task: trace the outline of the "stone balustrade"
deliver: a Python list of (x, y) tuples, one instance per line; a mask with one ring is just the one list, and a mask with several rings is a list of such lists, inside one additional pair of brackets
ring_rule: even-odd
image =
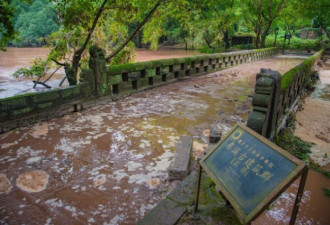
[(260, 73), (256, 77), (257, 80), (252, 103), (253, 105), (253, 110), (249, 116), (247, 125), (260, 134), (270, 139), (273, 138), (281, 121), (286, 113), (288, 108), (290, 108), (297, 98), (307, 86), (311, 84), (314, 64), (322, 57), (323, 50), (321, 50), (305, 60), (300, 64), (282, 75), (278, 72), (265, 69), (261, 69)]
[(120, 65), (106, 66), (105, 55), (104, 51), (100, 47), (92, 46), (90, 50), (89, 68), (83, 68), (80, 75), (80, 84), (64, 88), (53, 89), (45, 92), (31, 93), (0, 99), (0, 132), (5, 132), (14, 128), (31, 124), (38, 120), (44, 120), (65, 114), (71, 111), (95, 105), (98, 101), (111, 101), (132, 94), (132, 93), (161, 85), (191, 76), (196, 76), (220, 70), (240, 64), (271, 57), (277, 53), (277, 48), (272, 48), (241, 51), (226, 53), (199, 55), (190, 57), (158, 60)]

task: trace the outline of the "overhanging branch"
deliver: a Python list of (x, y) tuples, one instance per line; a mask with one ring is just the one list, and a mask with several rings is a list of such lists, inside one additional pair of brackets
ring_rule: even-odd
[(106, 62), (108, 62), (120, 52), (134, 37), (143, 26), (148, 22), (159, 6), (164, 0), (159, 0), (148, 14), (141, 24), (137, 27), (129, 37), (122, 43), (120, 47), (119, 47), (107, 57), (106, 58)]

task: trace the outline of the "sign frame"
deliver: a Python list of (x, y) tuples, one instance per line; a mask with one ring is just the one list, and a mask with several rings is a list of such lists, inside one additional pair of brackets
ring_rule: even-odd
[[(212, 147), (208, 153), (199, 161), (198, 176), (195, 201), (194, 212), (198, 211), (198, 203), (202, 170), (204, 169), (207, 174), (211, 177), (215, 184), (219, 187), (221, 192), (227, 200), (233, 207), (240, 220), (245, 224), (249, 224), (255, 219), (274, 201), (299, 177), (301, 176), (299, 187), (296, 198), (290, 222), (290, 225), (293, 225), (295, 222), (304, 188), (307, 177), (308, 172), (308, 168), (306, 164), (295, 157), (289, 153), (262, 136), (251, 129), (241, 124), (236, 124), (216, 145)], [(205, 161), (210, 155), (218, 149), (221, 145), (237, 128), (240, 128), (244, 131), (248, 133), (260, 141), (264, 144), (269, 146), (272, 150), (283, 156), (290, 161), (296, 165), (296, 168), (289, 173), (277, 186), (277, 187), (270, 192), (265, 199), (260, 202), (250, 213), (246, 214), (236, 201), (231, 192), (225, 188), (224, 184), (220, 182), (206, 164)]]

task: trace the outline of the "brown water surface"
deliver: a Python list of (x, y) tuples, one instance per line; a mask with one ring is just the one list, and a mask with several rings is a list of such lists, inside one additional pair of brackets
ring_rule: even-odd
[[(282, 73), (300, 63), (302, 59), (285, 59), (274, 58), (247, 64), (218, 72), (178, 82), (136, 94), (121, 100), (89, 109), (28, 127), (19, 129), (0, 135), (0, 171), (10, 180), (12, 187), (9, 193), (0, 194), (0, 224), (134, 224), (161, 200), (165, 197), (172, 185), (168, 180), (168, 167), (172, 159), (176, 143), (180, 135), (193, 135), (195, 141), (206, 144), (205, 130), (215, 121), (222, 121), (224, 132), (237, 122), (245, 123), (251, 107), (251, 96), (254, 90), (255, 74), (263, 67), (278, 70)], [(45, 191), (31, 193), (21, 190), (15, 183), (20, 174), (36, 170), (45, 171), (49, 176)], [(315, 214), (310, 214), (315, 222), (322, 216)], [(307, 199), (306, 204), (311, 204)]]
[[(30, 92), (43, 91), (47, 90), (47, 88), (39, 84), (34, 90), (33, 87), (34, 83), (32, 81), (37, 79), (35, 77), (25, 78), (14, 78), (12, 75), (15, 71), (22, 67), (26, 67), (32, 65), (32, 60), (36, 58), (40, 58), (45, 59), (49, 52), (49, 48), (7, 48), (7, 51), (5, 52), (0, 51), (0, 98), (10, 97), (11, 96)], [(156, 51), (149, 50), (143, 49), (136, 49), (136, 61), (146, 61), (159, 59), (170, 58), (184, 57), (197, 54), (195, 51), (190, 51), (171, 49), (160, 49)], [(64, 71), (62, 67), (59, 71), (57, 71), (47, 83), (49, 85), (54, 88), (58, 87), (60, 81), (64, 76)], [(68, 86), (68, 82), (66, 80), (63, 86)], [(48, 75), (56, 69), (51, 69)], [(44, 80), (47, 76), (46, 76), (40, 80)]]

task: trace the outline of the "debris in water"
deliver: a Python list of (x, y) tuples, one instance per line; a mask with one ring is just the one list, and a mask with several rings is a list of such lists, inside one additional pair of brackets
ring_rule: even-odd
[(4, 193), (8, 193), (11, 189), (11, 185), (9, 180), (8, 179), (5, 174), (1, 173), (0, 174), (0, 194)]
[(104, 177), (102, 177), (94, 181), (94, 186), (96, 187), (101, 185), (105, 183), (107, 179)]
[(154, 188), (160, 183), (160, 179), (156, 178), (148, 180), (148, 182), (147, 182), (149, 187), (153, 189)]
[(48, 183), (49, 177), (49, 176), (46, 172), (39, 170), (35, 170), (37, 171), (32, 171), (24, 173), (19, 176), (16, 181), (16, 185), (22, 190), (31, 193), (44, 191)]

